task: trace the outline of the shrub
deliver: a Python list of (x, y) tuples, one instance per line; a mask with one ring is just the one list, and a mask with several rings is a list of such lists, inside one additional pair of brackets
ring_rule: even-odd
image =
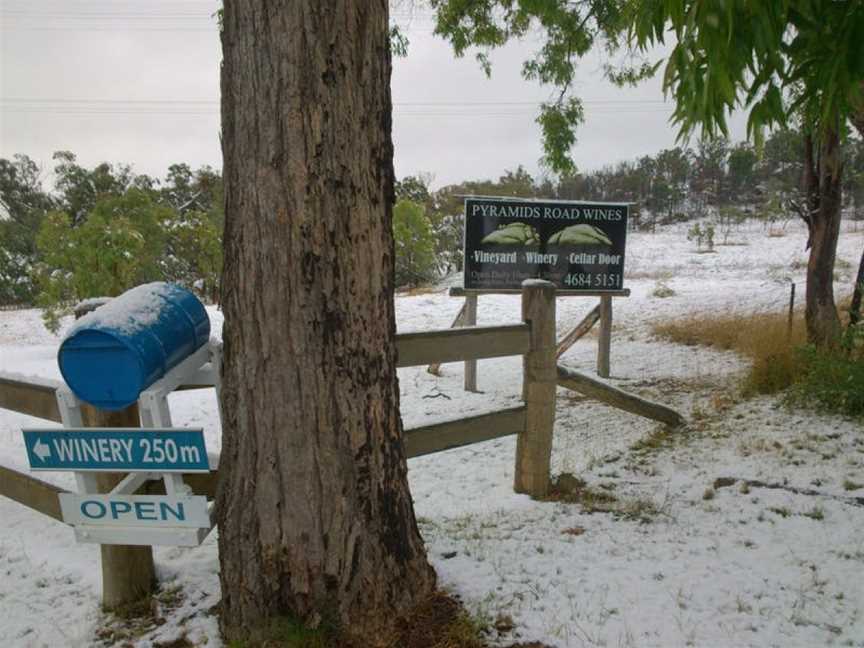
[(732, 206), (725, 206), (719, 208), (714, 220), (723, 238), (722, 245), (728, 245), (732, 231), (746, 221), (748, 213), (742, 209)]
[(790, 333), (785, 313), (769, 314), (760, 313), (747, 315), (695, 315), (678, 320), (654, 325), (653, 332), (660, 337), (684, 345), (702, 345), (741, 353), (751, 360), (751, 367), (741, 386), (745, 394), (772, 394), (790, 388), (784, 399), (786, 404), (856, 417), (864, 417), (864, 326), (849, 327), (839, 348), (835, 350), (820, 350), (805, 344), (806, 336), (803, 318), (797, 317)]
[(75, 224), (67, 213), (50, 211), (45, 217), (36, 238), (36, 245), (43, 259), (32, 271), (38, 289), (37, 304), (43, 308), (43, 318), (48, 329), (56, 332), (60, 318), (68, 305), (82, 299), (117, 295), (138, 284), (163, 278), (162, 259), (166, 242), (166, 225), (174, 211), (155, 203), (145, 192), (132, 188), (122, 196), (100, 199), (82, 222)]
[(409, 285), (414, 286), (434, 280), (436, 274), (435, 239), (430, 222), (422, 205), (408, 200), (399, 200), (393, 208), (393, 225), (395, 244), (395, 281), (397, 286)]
[(697, 244), (697, 250), (701, 251), (704, 241), (706, 251), (713, 251), (714, 245), (715, 227), (711, 224), (707, 224), (701, 227), (698, 222), (688, 229), (687, 236), (687, 240), (690, 241), (696, 240)]
[(666, 298), (674, 296), (676, 293), (666, 282), (662, 280), (658, 280), (653, 291), (652, 292), (652, 296), (659, 298)]
[(848, 330), (840, 349), (836, 350), (821, 350), (809, 345), (798, 349), (798, 356), (800, 371), (796, 381), (786, 399), (789, 404), (856, 417), (864, 417), (864, 351), (861, 344), (864, 340), (864, 330), (856, 327)]

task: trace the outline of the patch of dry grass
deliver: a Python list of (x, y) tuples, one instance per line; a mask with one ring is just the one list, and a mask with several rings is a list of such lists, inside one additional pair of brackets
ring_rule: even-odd
[(806, 332), (802, 313), (796, 313), (790, 330), (787, 313), (714, 313), (688, 316), (674, 321), (657, 323), (653, 327), (653, 333), (663, 339), (690, 346), (701, 345), (740, 353), (752, 360), (752, 368), (743, 386), (746, 393), (774, 393), (790, 385), (797, 371), (795, 348), (806, 342)]
[[(706, 313), (690, 315), (673, 321), (655, 323), (652, 328), (653, 333), (662, 339), (689, 346), (700, 345), (740, 353), (752, 361), (751, 371), (743, 383), (744, 395), (775, 393), (790, 386), (803, 369), (801, 355), (795, 351), (806, 344), (806, 330), (803, 311), (797, 310), (794, 314), (791, 329), (788, 320), (788, 312), (765, 313)], [(848, 325), (851, 294), (838, 297), (837, 307), (843, 329)]]

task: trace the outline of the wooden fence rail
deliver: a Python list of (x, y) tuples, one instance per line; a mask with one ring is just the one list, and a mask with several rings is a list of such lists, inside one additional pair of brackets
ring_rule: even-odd
[(0, 494), (24, 505), (42, 514), (62, 522), (62, 515), (58, 495), (68, 491), (28, 475), (0, 465)]
[[(537, 497), (548, 491), (552, 433), (555, 413), (555, 288), (550, 282), (530, 281), (523, 290), (523, 323), (505, 326), (469, 327), (401, 334), (395, 336), (398, 355), (397, 366), (402, 367), (520, 355), (524, 357), (523, 394), (525, 405), (404, 430), (405, 454), (410, 458), (511, 435), (517, 435), (515, 490)], [(102, 546), (103, 570), (103, 602), (108, 608), (130, 602), (148, 591), (153, 579), (153, 567), (150, 547)], [(56, 393), (59, 383), (9, 375), (0, 377), (0, 408), (59, 423), (61, 419)], [(62, 520), (58, 495), (66, 491), (26, 474), (0, 466), (0, 496), (5, 496), (54, 519)], [(123, 421), (88, 407), (85, 422), (88, 426), (133, 427), (138, 423), (137, 407), (123, 412)], [(184, 481), (198, 494), (214, 498), (219, 478), (218, 469), (206, 474), (184, 474)], [(156, 495), (164, 485), (159, 481), (150, 481), (141, 489)], [(122, 475), (106, 474), (101, 487), (110, 488)], [(195, 383), (185, 388), (206, 388), (213, 385)]]
[(61, 422), (61, 418), (55, 393), (59, 383), (52, 384), (48, 381), (35, 381), (22, 378), (16, 378), (0, 376), (0, 409), (6, 409), (50, 421)]
[(526, 324), (484, 327), (477, 326), (400, 334), (395, 337), (398, 354), (397, 367), (403, 367), (510, 356), (522, 355), (530, 350), (530, 327)]
[(661, 422), (672, 427), (677, 427), (685, 422), (684, 417), (676, 411), (664, 405), (643, 399), (563, 366), (557, 365), (558, 385), (578, 392), (590, 398), (595, 399), (619, 409), (644, 417)]
[[(435, 330), (401, 334), (397, 335), (398, 368), (423, 365), (433, 362), (441, 363), (465, 360), (521, 355), (529, 350), (529, 326), (523, 323), (514, 325)], [(55, 393), (60, 382), (5, 376), (0, 375), (0, 408), (59, 423), (61, 419)], [(213, 386), (201, 384), (181, 387), (181, 389), (199, 389)]]
[(405, 430), (405, 438), (406, 454), (408, 458), (416, 457), (519, 433), (525, 429), (526, 406), (519, 406), (512, 408)]

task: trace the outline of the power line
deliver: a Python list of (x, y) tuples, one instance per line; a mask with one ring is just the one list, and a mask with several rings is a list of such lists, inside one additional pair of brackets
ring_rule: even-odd
[[(217, 8), (216, 2), (150, 4), (150, 12), (134, 2), (127, 7), (115, 4), (70, 6), (68, 1), (59, 6), (34, 7), (30, 4), (8, 7), (0, 11), (0, 29), (44, 31), (62, 31), (70, 29), (92, 31), (103, 31), (114, 27), (111, 23), (123, 22), (126, 30), (133, 31), (208, 31), (203, 28), (192, 28), (193, 23), (206, 21), (212, 29), (216, 27), (215, 13)], [(393, 11), (390, 19), (399, 22), (402, 31), (432, 33), (432, 25), (418, 29), (413, 23), (434, 23), (435, 13), (415, 11)], [(204, 10), (192, 10), (185, 8), (184, 4), (190, 7), (208, 4), (208, 8)], [(178, 26), (155, 26), (166, 21), (175, 22)]]
[[(0, 113), (9, 115), (13, 114), (27, 116), (48, 115), (74, 117), (113, 116), (178, 117), (183, 116), (206, 117), (217, 117), (220, 113), (216, 110), (177, 110), (163, 111), (116, 109), (107, 110), (89, 109), (80, 110), (60, 109), (54, 109), (0, 108)], [(436, 119), (467, 119), (512, 118), (522, 120), (530, 119), (535, 113), (527, 112), (407, 112), (396, 110), (394, 114), (394, 119), (411, 118)], [(614, 109), (610, 110), (598, 110), (587, 113), (588, 118), (606, 115), (630, 115), (669, 114), (671, 109)]]
[[(92, 116), (98, 115), (187, 116), (214, 116), (219, 114), (219, 101), (200, 99), (114, 99), (107, 98), (77, 99), (60, 97), (46, 98), (31, 98), (11, 97), (0, 100), (0, 113), (22, 115)], [(395, 118), (453, 119), (508, 118), (529, 119), (537, 114), (542, 101), (514, 101), (510, 100), (492, 101), (442, 101), (397, 101), (393, 103)], [(634, 115), (671, 112), (672, 107), (662, 100), (644, 99), (589, 99), (582, 100), (588, 117), (607, 115)]]
[[(14, 104), (43, 105), (57, 104), (104, 105), (150, 105), (154, 106), (165, 105), (217, 105), (220, 100), (212, 99), (120, 99), (103, 98), (82, 99), (58, 97), (46, 98), (31, 98), (12, 97), (8, 98), (0, 98), (0, 105), (7, 103)], [(537, 107), (546, 102), (540, 101), (510, 101), (506, 100), (496, 101), (415, 101), (393, 102), (393, 106), (446, 107), (461, 107), (516, 106)], [(610, 106), (667, 105), (664, 100), (654, 99), (585, 99), (581, 101), (585, 105)]]

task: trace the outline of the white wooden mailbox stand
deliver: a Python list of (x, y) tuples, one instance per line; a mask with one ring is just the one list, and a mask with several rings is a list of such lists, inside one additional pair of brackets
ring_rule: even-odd
[[(182, 472), (129, 472), (109, 493), (99, 493), (94, 472), (75, 472), (78, 494), (68, 496), (78, 500), (83, 495), (106, 495), (123, 497), (132, 496), (147, 482), (161, 480), (164, 484), (166, 496), (188, 503), (190, 512), (198, 509), (201, 514), (192, 515), (185, 526), (176, 526), (107, 524), (103, 525), (72, 522), (78, 542), (106, 544), (198, 546), (213, 528), (213, 505), (202, 496), (196, 496), (184, 481)], [(219, 373), (221, 357), (221, 344), (211, 340), (168, 372), (158, 381), (141, 393), (138, 401), (142, 428), (171, 429), (172, 423), (167, 398), (170, 393), (182, 386), (215, 386), (218, 399), (220, 390)], [(61, 420), (65, 428), (83, 428), (81, 402), (65, 384), (56, 391)], [(209, 454), (208, 459), (211, 471), (218, 465), (218, 455)]]

